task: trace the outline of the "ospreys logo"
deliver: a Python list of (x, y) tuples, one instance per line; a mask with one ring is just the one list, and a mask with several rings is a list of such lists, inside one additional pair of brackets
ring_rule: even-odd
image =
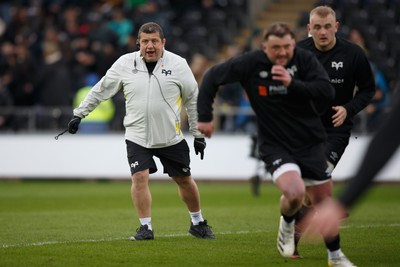
[(170, 75), (172, 75), (172, 71), (170, 70), (168, 70), (162, 69), (162, 74), (165, 74), (165, 76)]
[(133, 162), (135, 163), (131, 163), (130, 167), (132, 168), (136, 168), (139, 164), (138, 161)]
[(331, 67), (336, 69), (337, 71), (339, 68), (343, 68), (343, 62), (338, 62), (332, 61), (331, 66)]

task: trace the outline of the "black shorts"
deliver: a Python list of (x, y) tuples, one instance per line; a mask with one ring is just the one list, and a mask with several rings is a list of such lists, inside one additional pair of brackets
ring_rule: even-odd
[(292, 163), (297, 165), (300, 169), (302, 178), (318, 181), (323, 181), (331, 178), (327, 171), (327, 164), (326, 159), (324, 154), (325, 150), (325, 145), (322, 143), (295, 152), (291, 152), (284, 148), (276, 146), (263, 147), (261, 153), (261, 159), (265, 162), (268, 173), (274, 174), (275, 171), (283, 165), (288, 163)]
[(159, 158), (164, 168), (164, 173), (167, 173), (170, 177), (175, 176), (191, 176), (190, 167), (190, 151), (186, 141), (184, 140), (177, 144), (172, 146), (161, 148), (146, 148), (138, 145), (126, 139), (128, 161), (131, 171), (132, 176), (136, 172), (148, 169), (150, 173), (154, 173), (158, 170), (155, 162), (152, 156), (155, 156)]
[(330, 132), (329, 130), (327, 131), (328, 137), (325, 148), (325, 153), (326, 159), (336, 167), (336, 166), (344, 153), (347, 146), (348, 146), (350, 137), (350, 133), (344, 133)]

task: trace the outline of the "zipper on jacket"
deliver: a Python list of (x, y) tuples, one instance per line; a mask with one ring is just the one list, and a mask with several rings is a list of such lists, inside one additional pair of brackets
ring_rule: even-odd
[(152, 128), (149, 126), (149, 104), (150, 100), (151, 82), (151, 73), (149, 73), (148, 85), (147, 89), (147, 93), (146, 110), (146, 114), (145, 118), (146, 118), (145, 124), (145, 128), (146, 136), (147, 136), (146, 141), (147, 145), (149, 145), (149, 140), (150, 140), (149, 136), (150, 134), (150, 130), (148, 129)]

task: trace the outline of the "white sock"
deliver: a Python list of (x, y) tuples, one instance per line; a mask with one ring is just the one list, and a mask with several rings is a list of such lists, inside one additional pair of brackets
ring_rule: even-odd
[(191, 220), (194, 226), (195, 225), (199, 225), (199, 222), (205, 221), (204, 220), (202, 216), (201, 210), (197, 212), (190, 212), (189, 210), (190, 217), (191, 215)]
[(151, 217), (144, 217), (146, 218), (141, 218), (139, 219), (142, 226), (143, 225), (147, 225), (149, 230), (152, 230), (151, 221)]
[(329, 259), (333, 259), (336, 258), (336, 259), (342, 256), (343, 255), (344, 255), (341, 250), (342, 249), (340, 249), (333, 251), (327, 250), (328, 252), (328, 257)]

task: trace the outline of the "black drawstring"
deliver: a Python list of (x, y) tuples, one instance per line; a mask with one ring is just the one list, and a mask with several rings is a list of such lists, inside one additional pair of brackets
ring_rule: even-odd
[(66, 129), (62, 132), (60, 133), (56, 136), (55, 135), (55, 140), (58, 140), (59, 136), (60, 136), (67, 132), (68, 130), (68, 128)]

